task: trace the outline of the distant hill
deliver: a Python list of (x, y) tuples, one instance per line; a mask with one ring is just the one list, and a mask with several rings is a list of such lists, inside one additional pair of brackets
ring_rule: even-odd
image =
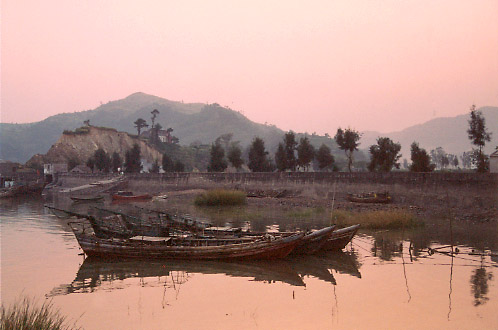
[[(409, 127), (401, 131), (388, 133), (382, 133), (370, 131), (363, 132), (361, 140), (361, 148), (367, 148), (371, 145), (376, 143), (376, 139), (381, 136), (390, 138), (395, 142), (399, 142), (402, 147), (403, 158), (410, 159), (410, 145), (415, 141), (419, 143), (420, 147), (424, 148), (429, 151), (438, 147), (442, 147), (446, 152), (460, 156), (463, 152), (471, 150), (472, 146), (467, 134), (469, 114), (454, 117), (440, 118), (433, 119), (425, 123)], [(485, 152), (489, 154), (493, 152), (498, 144), (498, 107), (487, 107), (478, 108), (484, 116), (487, 130), (492, 133), (491, 142), (486, 143)]]
[[(0, 123), (0, 159), (15, 161), (24, 163), (35, 154), (45, 154), (59, 138), (64, 130), (73, 130), (82, 126), (85, 120), (90, 120), (91, 125), (114, 128), (119, 131), (123, 131), (133, 134), (137, 133), (133, 123), (139, 118), (145, 119), (151, 125), (151, 111), (156, 108), (159, 112), (155, 122), (159, 124), (165, 129), (170, 127), (174, 129), (172, 134), (180, 139), (180, 145), (188, 145), (194, 142), (198, 142), (202, 144), (210, 144), (222, 134), (233, 133), (233, 141), (240, 141), (243, 147), (248, 146), (256, 135), (264, 139), (267, 150), (273, 152), (285, 132), (275, 126), (259, 124), (251, 121), (238, 112), (213, 104), (208, 105), (197, 103), (190, 104), (171, 101), (155, 96), (139, 93), (135, 93), (125, 98), (104, 104), (93, 110), (71, 113), (65, 113), (56, 115), (39, 122), (27, 124), (10, 124)], [(313, 135), (309, 136), (312, 144), (318, 146), (324, 143), (330, 146), (332, 150), (337, 152), (337, 147), (332, 139)]]
[[(139, 118), (145, 119), (151, 125), (151, 110), (156, 109), (160, 111), (155, 121), (165, 128), (174, 128), (173, 135), (179, 138), (181, 145), (187, 146), (193, 143), (210, 144), (222, 134), (233, 133), (232, 141), (240, 141), (243, 148), (247, 147), (257, 135), (265, 141), (265, 145), (272, 157), (285, 132), (273, 125), (266, 125), (253, 122), (238, 112), (215, 104), (187, 103), (172, 101), (143, 93), (135, 93), (123, 99), (109, 102), (92, 110), (54, 115), (40, 122), (25, 124), (12, 124), (0, 123), (0, 159), (24, 163), (35, 154), (45, 154), (60, 137), (64, 130), (73, 130), (82, 126), (85, 120), (90, 120), (91, 126), (108, 127), (133, 134), (137, 133), (133, 123)], [(402, 131), (385, 134), (374, 132), (364, 132), (360, 142), (360, 148), (366, 150), (370, 145), (375, 144), (377, 136), (387, 136), (402, 144), (403, 158), (409, 158), (410, 144), (415, 141), (428, 150), (441, 146), (449, 153), (459, 154), (472, 148), (467, 137), (468, 114), (450, 118), (437, 118), (426, 123), (408, 128)], [(488, 130), (493, 132), (492, 141), (486, 147), (488, 154), (496, 146), (498, 139), (498, 107), (484, 107), (480, 109), (485, 117)], [(338, 149), (334, 140), (329, 137), (314, 135), (307, 135), (313, 145), (317, 148), (323, 143), (329, 146), (339, 162), (343, 161), (344, 152)], [(355, 155), (355, 161), (367, 161), (367, 152)], [(295, 133), (298, 141), (303, 134)]]

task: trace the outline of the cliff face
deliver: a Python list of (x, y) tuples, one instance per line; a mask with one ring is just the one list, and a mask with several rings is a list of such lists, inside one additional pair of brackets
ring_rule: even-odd
[(46, 155), (42, 156), (45, 163), (67, 163), (71, 158), (83, 164), (93, 155), (97, 149), (101, 148), (111, 156), (116, 151), (124, 161), (125, 153), (132, 148), (135, 143), (139, 145), (141, 152), (141, 157), (151, 163), (158, 159), (160, 163), (163, 155), (144, 141), (132, 136), (125, 132), (120, 132), (114, 129), (94, 127), (90, 126), (82, 129), (78, 129), (74, 132), (64, 132), (57, 142), (50, 148)]

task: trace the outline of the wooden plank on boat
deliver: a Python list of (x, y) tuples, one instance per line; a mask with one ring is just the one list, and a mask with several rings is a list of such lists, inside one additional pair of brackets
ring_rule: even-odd
[(134, 236), (130, 238), (128, 238), (132, 241), (145, 241), (149, 243), (164, 243), (168, 242), (171, 238), (172, 237), (160, 237), (142, 236)]

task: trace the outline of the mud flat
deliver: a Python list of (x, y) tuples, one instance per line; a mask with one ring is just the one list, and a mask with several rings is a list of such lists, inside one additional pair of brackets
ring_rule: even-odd
[[(122, 177), (126, 183), (126, 188), (137, 193), (150, 193), (154, 195), (166, 195), (172, 198), (188, 199), (205, 190), (216, 188), (236, 189), (245, 191), (248, 195), (248, 204), (278, 207), (312, 207), (331, 208), (358, 211), (402, 209), (409, 210), (424, 218), (444, 217), (450, 214), (455, 219), (474, 222), (498, 222), (498, 174), (458, 173), (414, 173), (404, 172), (382, 173), (338, 173), (299, 172), (295, 173), (176, 173), (154, 174), (146, 173), (121, 176), (89, 175), (62, 175), (57, 182), (61, 190), (87, 185), (94, 182)], [(381, 192), (388, 191), (393, 199), (391, 204), (370, 204), (347, 202), (347, 193), (373, 192)]]

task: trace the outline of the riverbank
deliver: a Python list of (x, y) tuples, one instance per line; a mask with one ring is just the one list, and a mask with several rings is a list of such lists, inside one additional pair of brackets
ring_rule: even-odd
[[(120, 176), (120, 189), (126, 188), (137, 193), (149, 193), (155, 195), (181, 196), (182, 199), (195, 197), (201, 191), (217, 188), (244, 190), (248, 196), (248, 203), (255, 206), (281, 208), (315, 208), (341, 210), (357, 212), (402, 210), (411, 212), (423, 219), (445, 218), (449, 216), (459, 221), (472, 222), (498, 222), (498, 174), (458, 173), (414, 173), (406, 172), (384, 173), (298, 173), (192, 173), (136, 174)], [(112, 177), (103, 175), (74, 175), (66, 174), (58, 179), (57, 185), (61, 188), (57, 194), (66, 191), (72, 191), (69, 188), (85, 185), (100, 180), (108, 179)], [(388, 191), (392, 197), (392, 202), (388, 204), (371, 204), (348, 202), (347, 193), (373, 192), (381, 192)], [(95, 191), (102, 191), (102, 187), (94, 187)], [(91, 190), (85, 192), (91, 194)]]

